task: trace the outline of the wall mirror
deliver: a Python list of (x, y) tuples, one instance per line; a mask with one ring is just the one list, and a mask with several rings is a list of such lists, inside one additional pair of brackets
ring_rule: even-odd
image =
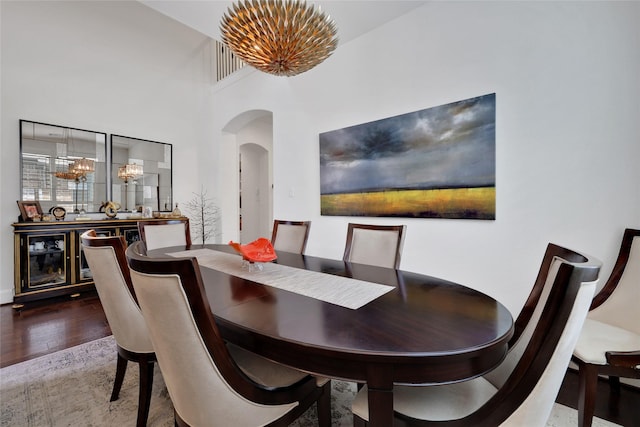
[(111, 200), (120, 203), (121, 209), (127, 211), (140, 210), (144, 207), (150, 207), (155, 211), (172, 211), (172, 144), (152, 141), (111, 134)]
[(106, 133), (85, 130), (36, 122), (20, 120), (21, 182), (21, 196), (23, 201), (38, 201), (45, 213), (55, 206), (61, 206), (69, 213), (98, 212), (103, 200), (107, 200), (106, 153)]

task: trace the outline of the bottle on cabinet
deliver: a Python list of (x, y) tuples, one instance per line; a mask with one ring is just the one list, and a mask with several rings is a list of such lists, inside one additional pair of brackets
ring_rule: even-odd
[(177, 204), (176, 202), (175, 207), (172, 212), (172, 216), (175, 217), (181, 217), (182, 215), (181, 211), (178, 206), (178, 202)]

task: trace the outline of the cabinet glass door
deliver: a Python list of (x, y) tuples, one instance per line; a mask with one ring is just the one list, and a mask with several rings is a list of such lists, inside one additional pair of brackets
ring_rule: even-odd
[(28, 259), (26, 265), (26, 279), (23, 283), (23, 291), (27, 292), (67, 283), (67, 275), (68, 267), (67, 263), (68, 255), (68, 233), (61, 233), (59, 234), (33, 235), (26, 236)]
[[(78, 257), (79, 263), (77, 271), (77, 281), (88, 281), (93, 280), (93, 276), (89, 268), (86, 258), (82, 249), (82, 243), (79, 236), (87, 230), (80, 230), (77, 232), (78, 238), (78, 242), (79, 252)], [(108, 237), (113, 236), (116, 234), (114, 229), (94, 229), (98, 237)]]
[(128, 246), (137, 241), (140, 240), (139, 232), (137, 226), (136, 228), (128, 229), (123, 230), (123, 234), (125, 238), (127, 245)]

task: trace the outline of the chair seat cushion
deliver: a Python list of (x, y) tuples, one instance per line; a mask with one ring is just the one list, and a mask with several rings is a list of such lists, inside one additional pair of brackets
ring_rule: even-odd
[[(497, 390), (492, 384), (482, 377), (471, 380), (453, 384), (424, 386), (394, 386), (394, 411), (414, 418), (435, 421), (458, 419), (474, 412), (493, 396)], [(368, 421), (368, 410), (367, 389), (365, 385), (358, 393), (352, 404), (353, 413), (363, 419)]]
[(587, 318), (582, 329), (578, 342), (574, 351), (574, 355), (581, 360), (588, 363), (603, 365), (607, 364), (605, 354), (606, 351), (635, 351), (640, 350), (640, 335), (630, 331), (595, 320)]
[(299, 371), (277, 363), (232, 344), (228, 344), (227, 347), (232, 357), (240, 369), (254, 382), (269, 387), (286, 387), (295, 383), (308, 376), (305, 372)]

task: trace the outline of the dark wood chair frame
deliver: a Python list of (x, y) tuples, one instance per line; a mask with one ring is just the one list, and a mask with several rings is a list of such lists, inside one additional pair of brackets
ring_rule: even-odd
[[(139, 365), (139, 393), (137, 423), (137, 427), (146, 426), (147, 422), (153, 385), (154, 365), (157, 360), (155, 353), (138, 353), (127, 350), (117, 345), (117, 356), (116, 373), (110, 401), (118, 400), (129, 360)], [(89, 230), (81, 235), (81, 241), (83, 246), (95, 247), (102, 247), (109, 246), (113, 248), (121, 271), (127, 286), (137, 304), (137, 300), (132, 283), (128, 264), (126, 259), (125, 252), (127, 247), (126, 242), (123, 236), (98, 237), (95, 230)]]
[(303, 254), (305, 252), (310, 231), (311, 221), (298, 221), (278, 220), (274, 220), (274, 222), (271, 240), (272, 245), (275, 245), (277, 234), (278, 226), (281, 224), (295, 226), (301, 226), (305, 227), (305, 233), (302, 246), (299, 253)]
[(146, 242), (145, 235), (145, 227), (149, 226), (164, 225), (176, 224), (181, 223), (185, 225), (186, 246), (189, 247), (192, 245), (189, 220), (188, 218), (181, 218), (183, 219), (148, 220), (144, 220), (138, 221), (138, 229), (141, 240)]
[(405, 235), (406, 225), (379, 225), (363, 224), (349, 223), (348, 225), (347, 236), (343, 258), (344, 262), (349, 262), (352, 248), (354, 229), (378, 230), (381, 231), (392, 231), (397, 233), (398, 237), (396, 249), (396, 256), (393, 268), (398, 269), (400, 268), (401, 254)]
[[(597, 280), (601, 263), (589, 257), (553, 244), (549, 244), (545, 253), (545, 257), (536, 284), (545, 279), (554, 256), (558, 256), (566, 260), (560, 267), (554, 281), (540, 319), (524, 352), (518, 363), (503, 386), (482, 406), (478, 410), (467, 416), (456, 420), (432, 421), (415, 419), (399, 413), (395, 412), (394, 427), (421, 426), (474, 427), (494, 427), (501, 424), (523, 403), (535, 386), (550, 361), (571, 312), (574, 300), (582, 283)], [(529, 321), (534, 310), (527, 307), (526, 314), (519, 316), (520, 323)], [(542, 287), (538, 291), (532, 292), (526, 304), (539, 300)], [(366, 421), (354, 415), (354, 427), (364, 427), (368, 425)], [(516, 343), (513, 338), (509, 343)], [(522, 330), (516, 335), (521, 336)], [(566, 304), (567, 299), (572, 303)]]
[[(145, 274), (178, 274), (180, 278), (194, 318), (203, 340), (218, 369), (228, 383), (234, 390), (247, 399), (260, 404), (272, 405), (299, 402), (297, 406), (279, 419), (267, 425), (275, 427), (288, 426), (307, 410), (312, 404), (317, 403), (319, 425), (323, 427), (331, 427), (331, 382), (327, 381), (322, 387), (318, 386), (315, 377), (309, 376), (290, 386), (276, 389), (269, 389), (253, 381), (243, 373), (232, 358), (220, 333), (206, 296), (198, 263), (196, 258), (150, 258), (146, 256), (146, 249), (143, 242), (135, 242), (126, 250), (126, 256), (131, 269)], [(174, 412), (176, 425), (182, 427), (188, 425)]]
[[(592, 426), (592, 420), (594, 416), (598, 375), (609, 375), (609, 384), (614, 397), (620, 394), (620, 378), (640, 378), (640, 370), (636, 368), (640, 363), (640, 348), (636, 351), (619, 352), (613, 351), (604, 352), (608, 364), (602, 365), (586, 363), (574, 356), (573, 361), (578, 365), (579, 377), (578, 426), (587, 427)], [(604, 286), (593, 299), (589, 310), (593, 310), (603, 304), (614, 292), (622, 276), (628, 262), (634, 237), (640, 236), (640, 230), (627, 228), (624, 232), (619, 252), (613, 270)]]
[(517, 342), (529, 323), (544, 289), (548, 274), (554, 258), (558, 257), (570, 262), (579, 263), (584, 261), (584, 257), (578, 253), (552, 243), (548, 243), (544, 256), (531, 292), (530, 293), (514, 324), (514, 334), (509, 343), (509, 349)]

